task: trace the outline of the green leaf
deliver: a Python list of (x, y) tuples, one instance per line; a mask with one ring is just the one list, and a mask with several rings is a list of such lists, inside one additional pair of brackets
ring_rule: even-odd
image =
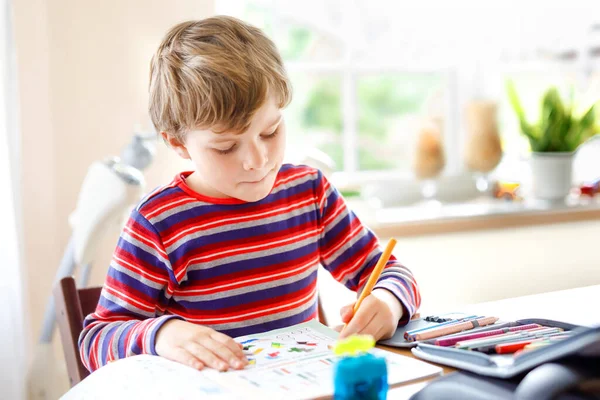
[(529, 124), (525, 118), (525, 113), (519, 100), (513, 83), (508, 80), (507, 85), (508, 97), (511, 105), (518, 117), (522, 134), (529, 140), (532, 151), (537, 152), (573, 152), (585, 141), (597, 133), (599, 129), (596, 125), (596, 104), (591, 106), (581, 117), (575, 115), (574, 91), (571, 87), (569, 104), (564, 103), (557, 88), (552, 86), (542, 96), (540, 107), (540, 118), (536, 124)]
[(511, 105), (518, 117), (521, 131), (528, 139), (532, 148), (533, 149), (538, 147), (538, 139), (536, 129), (527, 122), (524, 111), (522, 107), (515, 88), (513, 82), (509, 80), (506, 86), (509, 101)]
[(588, 139), (592, 136), (597, 133), (595, 125), (596, 112), (595, 111), (595, 105), (592, 105), (577, 122), (569, 134), (567, 138), (567, 142), (572, 149), (573, 152), (577, 147)]

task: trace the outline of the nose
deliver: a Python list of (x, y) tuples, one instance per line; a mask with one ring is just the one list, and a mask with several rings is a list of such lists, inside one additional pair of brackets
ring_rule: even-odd
[(266, 145), (262, 143), (253, 142), (250, 146), (249, 150), (246, 153), (243, 162), (243, 168), (248, 171), (253, 170), (261, 169), (268, 163), (267, 150)]

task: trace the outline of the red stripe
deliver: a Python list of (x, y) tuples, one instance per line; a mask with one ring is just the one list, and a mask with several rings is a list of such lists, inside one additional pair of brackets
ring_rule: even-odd
[[(259, 284), (272, 281), (274, 278), (266, 277), (276, 273), (279, 274), (275, 279), (283, 279), (290, 276), (302, 274), (303, 272), (312, 268), (318, 263), (318, 259), (314, 254), (310, 253), (302, 257), (277, 264), (268, 265), (261, 269), (248, 271), (242, 270), (227, 274), (213, 277), (209, 279), (190, 279), (190, 284), (183, 288), (176, 288), (173, 292), (174, 295), (180, 297), (200, 295), (205, 295), (222, 292), (226, 292), (241, 287)], [(301, 266), (305, 266), (302, 270), (297, 270)], [(196, 292), (201, 289), (203, 292)]]
[[(337, 280), (341, 280), (345, 276), (349, 276), (354, 275), (354, 273), (366, 263), (368, 255), (373, 251), (377, 244), (376, 238), (372, 238), (369, 243), (360, 250), (360, 252), (354, 255), (354, 264), (349, 264), (341, 266), (332, 271), (332, 276)], [(368, 277), (373, 268), (375, 264), (365, 268), (361, 274), (363, 280), (366, 275), (368, 279)]]
[[(169, 279), (163, 268), (146, 262), (142, 259), (136, 257), (128, 251), (121, 247), (117, 247), (114, 252), (114, 256), (119, 258), (132, 265), (126, 264), (116, 259), (114, 261), (124, 268), (151, 281), (161, 285), (166, 285), (169, 283)], [(137, 269), (131, 266), (137, 266)]]
[[(142, 209), (142, 214), (145, 218), (150, 219), (155, 217), (165, 211), (161, 211), (157, 214), (157, 210), (158, 210), (170, 203), (182, 200), (192, 201), (196, 201), (195, 199), (191, 198), (183, 192), (179, 191), (165, 191), (164, 189), (160, 192), (161, 194), (160, 198), (153, 198), (148, 200), (144, 205)], [(168, 210), (169, 208), (164, 209)]]
[(148, 231), (145, 227), (133, 220), (130, 220), (130, 223), (127, 224), (124, 229), (124, 233), (126, 233), (136, 240), (143, 243), (149, 247), (153, 248), (161, 255), (166, 258), (167, 254), (162, 245), (161, 239), (157, 236), (155, 232)]
[[(137, 308), (150, 312), (154, 312), (155, 308), (154, 309), (155, 302), (154, 298), (149, 296), (133, 287), (127, 285), (109, 276), (107, 276), (104, 288), (105, 291), (115, 297)], [(130, 299), (124, 297), (125, 292)], [(131, 299), (138, 301), (136, 302), (132, 301)]]
[[(281, 198), (269, 204), (263, 204), (245, 208), (242, 210), (236, 209), (235, 212), (230, 209), (226, 209), (203, 213), (197, 215), (171, 225), (160, 232), (166, 247), (171, 245), (178, 240), (185, 236), (222, 226), (233, 225), (242, 222), (246, 223), (260, 221), (266, 218), (271, 218), (292, 213), (294, 211), (310, 204), (307, 200), (307, 196), (305, 192), (300, 192), (292, 196)], [(299, 205), (295, 207), (287, 208), (295, 204)], [(276, 212), (280, 208), (286, 209)], [(225, 223), (224, 220), (231, 220)], [(182, 232), (187, 232), (183, 236)], [(301, 202), (305, 204), (297, 204)]]
[(175, 270), (180, 271), (193, 263), (200, 262), (205, 263), (233, 256), (272, 249), (289, 245), (300, 240), (307, 240), (318, 236), (319, 234), (313, 222), (308, 221), (286, 234), (277, 231), (261, 236), (260, 239), (248, 240), (253, 238), (226, 241), (203, 246), (199, 246), (188, 252), (181, 258), (174, 261), (173, 266)]
[(321, 247), (322, 256), (326, 259), (330, 257), (347, 243), (352, 241), (358, 235), (362, 234), (364, 228), (357, 219), (354, 219), (349, 221), (345, 226), (344, 224), (344, 229), (340, 230), (334, 237), (327, 237), (326, 242), (334, 245), (325, 245)]
[[(233, 307), (221, 308), (214, 310), (198, 309), (190, 310), (186, 310), (177, 305), (177, 308), (173, 307), (174, 313), (190, 319), (199, 318), (206, 319), (206, 323), (228, 323), (239, 322), (268, 315), (273, 312), (270, 309), (292, 303), (306, 296), (316, 289), (316, 282), (312, 282), (301, 290), (271, 299), (267, 299), (253, 302)], [(291, 306), (281, 308), (275, 311), (278, 313), (288, 311), (299, 307), (302, 305), (289, 305)], [(221, 318), (231, 318), (226, 321), (210, 321), (210, 316)], [(247, 313), (253, 313), (249, 316), (235, 317)]]

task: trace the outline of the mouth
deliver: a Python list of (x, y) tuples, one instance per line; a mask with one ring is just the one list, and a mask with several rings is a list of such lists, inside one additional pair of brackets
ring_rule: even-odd
[(272, 170), (269, 170), (261, 179), (257, 180), (245, 181), (244, 183), (256, 184), (265, 181), (265, 180), (270, 174)]

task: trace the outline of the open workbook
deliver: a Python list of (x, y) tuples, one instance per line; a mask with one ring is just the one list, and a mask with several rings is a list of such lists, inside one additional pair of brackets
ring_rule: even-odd
[[(133, 398), (156, 399), (234, 399), (238, 398), (287, 399), (327, 398), (333, 395), (333, 365), (336, 359), (330, 348), (337, 338), (337, 332), (314, 320), (305, 323), (260, 334), (239, 337), (234, 340), (242, 343), (250, 364), (244, 369), (223, 372), (207, 369), (200, 371), (156, 356), (142, 355), (130, 357), (108, 364), (92, 374), (63, 396), (64, 400), (80, 399)], [(392, 386), (442, 374), (442, 369), (418, 360), (375, 348), (372, 353), (386, 358), (388, 369), (388, 384)]]

